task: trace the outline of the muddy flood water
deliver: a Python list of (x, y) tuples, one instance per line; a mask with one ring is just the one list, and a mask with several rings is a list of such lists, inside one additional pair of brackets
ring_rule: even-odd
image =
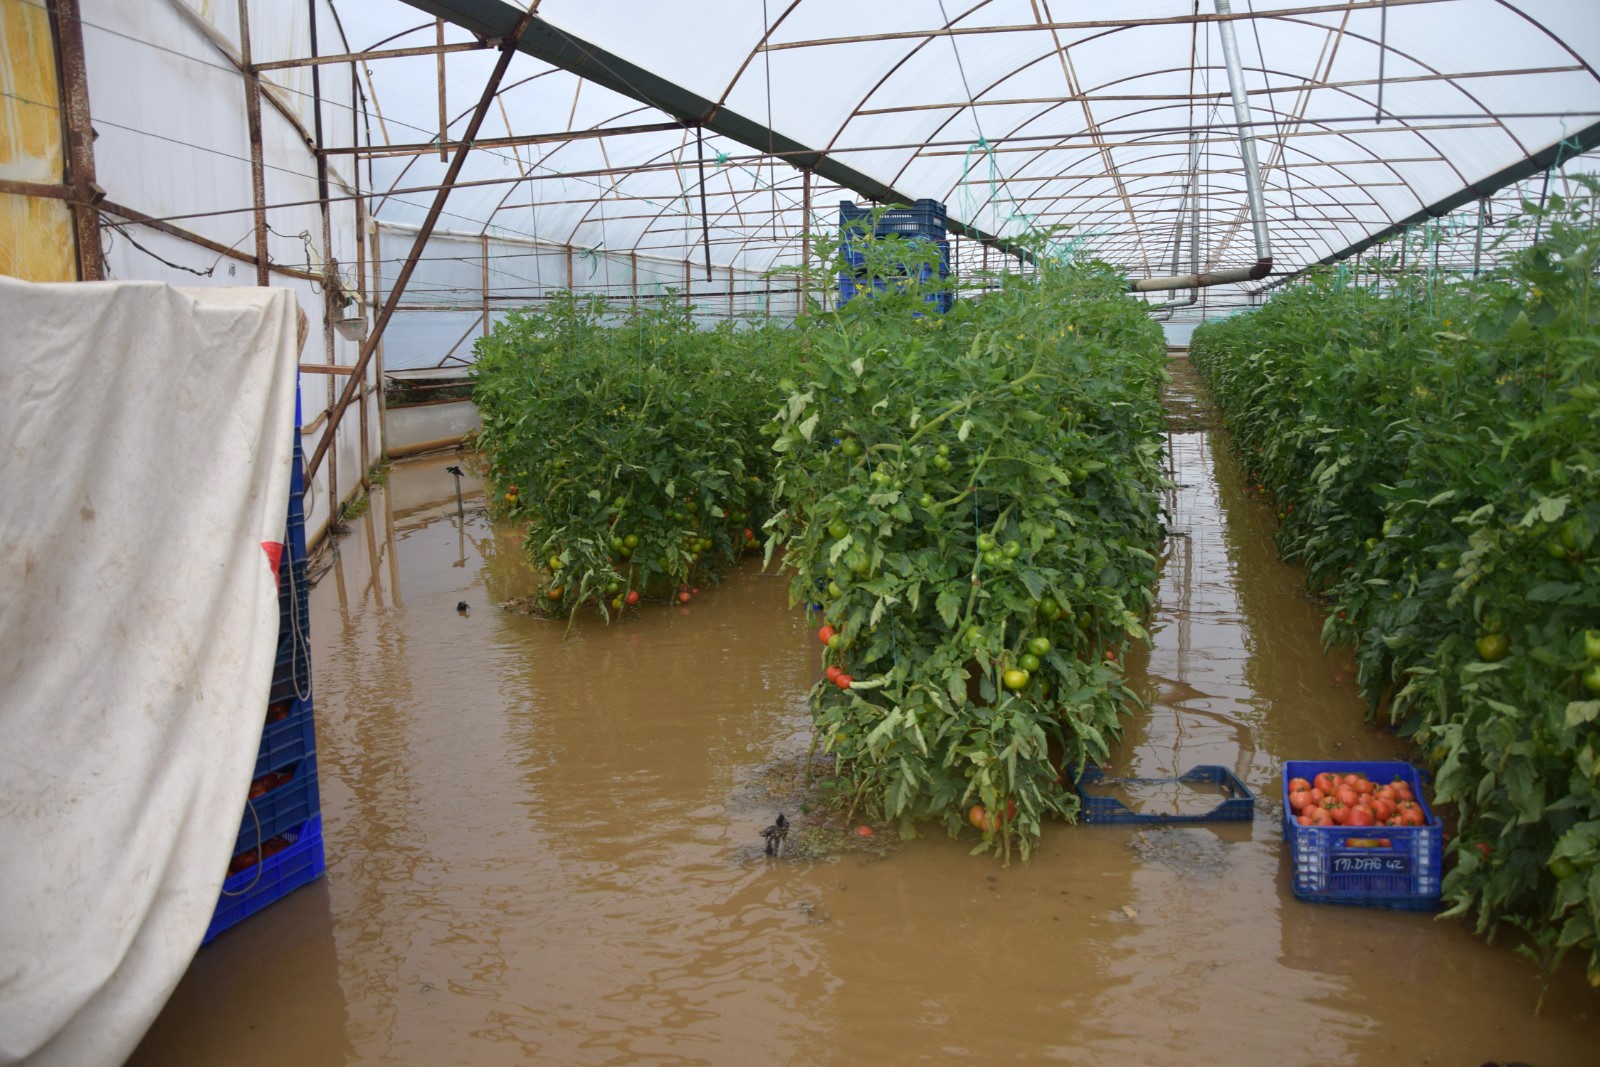
[(1575, 966), (1564, 968), (1536, 1016), (1537, 970), (1505, 944), (1486, 945), (1461, 924), (1424, 914), (1310, 905), (1292, 898), (1279, 825), (1278, 768), (1288, 758), (1407, 759), (1406, 744), (1365, 721), (1348, 656), (1320, 649), (1320, 617), (1297, 570), (1276, 561), (1269, 509), (1249, 495), (1223, 438), (1191, 410), (1171, 433), (1170, 535), (1150, 649), (1127, 657), (1150, 708), (1129, 718), (1112, 773), (1159, 778), (1201, 764), (1224, 764), (1261, 795), (1254, 822), (1170, 830), (1050, 825), (1033, 860), (1005, 867), (942, 834), (875, 851), (766, 861), (758, 834), (775, 814), (766, 785), (809, 745), (806, 693), (822, 666), (805, 614), (787, 608), (786, 581), (748, 562), (685, 608), (653, 606), (613, 626), (586, 618), (573, 630), (496, 607), (537, 587), (513, 533), (491, 524), (470, 478), (465, 522), (457, 520), (450, 456), (397, 465), (312, 595), (318, 747), (329, 874), (205, 946), (131, 1062), (152, 1065), (1000, 1063), (1301, 1065), (1529, 1063), (1535, 1067), (1586, 1067), (1600, 1061), (1600, 1001)]

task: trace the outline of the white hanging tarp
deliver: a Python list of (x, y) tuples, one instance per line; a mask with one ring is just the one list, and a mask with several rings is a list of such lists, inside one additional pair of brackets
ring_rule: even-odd
[(0, 432), (0, 832), (0, 1064), (120, 1065), (154, 1019), (191, 960), (216, 905), (238, 830), (262, 729), (278, 631), (277, 565), (284, 540), (295, 416), (296, 304), (288, 291), (251, 288), (179, 290), (157, 282), (32, 285), (0, 277), (0, 391), (8, 406)]

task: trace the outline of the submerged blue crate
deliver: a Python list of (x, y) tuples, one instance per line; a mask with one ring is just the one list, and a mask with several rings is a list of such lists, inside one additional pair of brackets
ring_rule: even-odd
[[(1410, 764), (1397, 761), (1287, 761), (1283, 769), (1283, 835), (1291, 866), (1292, 892), (1302, 901), (1412, 910), (1434, 910), (1439, 906), (1443, 852), (1442, 825), (1423, 799), (1419, 774)], [(1288, 784), (1293, 778), (1312, 780), (1323, 771), (1336, 774), (1365, 774), (1370, 781), (1387, 783), (1399, 777), (1407, 783), (1428, 820), (1423, 827), (1377, 827), (1299, 826), (1289, 805)]]
[(304, 700), (290, 699), (268, 705), (265, 722), (257, 759), (252, 775), (253, 780), (315, 754), (315, 733), (312, 701), (308, 698)]
[[(1098, 767), (1087, 766), (1075, 785), (1080, 800), (1082, 821), (1092, 824), (1180, 825), (1213, 822), (1248, 822), (1253, 818), (1254, 794), (1233, 772), (1219, 765), (1199, 765), (1176, 778), (1126, 778), (1108, 779)], [(1226, 795), (1212, 810), (1198, 815), (1160, 812), (1135, 812), (1115, 797), (1099, 796), (1086, 791), (1085, 786), (1122, 784), (1127, 785), (1156, 785), (1170, 783), (1207, 783), (1221, 786)]]
[(324, 873), (326, 864), (320, 816), (315, 816), (282, 835), (293, 840), (288, 848), (226, 879), (215, 911), (202, 943), (208, 943), (223, 931), (280, 899), (293, 890), (311, 882)]
[(259, 796), (247, 799), (232, 854), (236, 855), (257, 847), (260, 842), (267, 841), (319, 814), (320, 804), (316, 758), (312, 755), (284, 768), (269, 773), (278, 774), (289, 771), (290, 778)]

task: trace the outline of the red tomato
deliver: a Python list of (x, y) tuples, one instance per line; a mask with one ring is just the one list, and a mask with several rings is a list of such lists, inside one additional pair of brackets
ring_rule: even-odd
[(1392, 782), (1390, 787), (1396, 794), (1399, 799), (1409, 801), (1415, 799), (1409, 784), (1402, 779), (1397, 778)]
[(1399, 817), (1403, 826), (1426, 826), (1426, 819), (1420, 807), (1415, 807), (1402, 812)]
[(1309, 809), (1312, 819), (1313, 825), (1320, 826), (1326, 826), (1333, 825), (1333, 821), (1328, 811), (1324, 808), (1316, 807)]
[(1300, 789), (1291, 792), (1289, 795), (1289, 800), (1291, 807), (1294, 812), (1299, 813), (1311, 803), (1311, 792), (1307, 789)]
[(683, 591), (678, 594), (678, 601), (682, 604), (688, 604), (692, 598), (691, 594), (687, 591)]
[(640, 595), (637, 590), (630, 590), (625, 599), (626, 604), (631, 606), (639, 603)]
[(1388, 801), (1392, 804), (1400, 799), (1392, 787), (1386, 785), (1376, 790), (1374, 796)]
[(1355, 827), (1369, 827), (1375, 825), (1375, 819), (1373, 814), (1369, 809), (1359, 806), (1350, 810), (1347, 825)]
[(1395, 803), (1391, 800), (1378, 796), (1372, 802), (1372, 808), (1374, 816), (1380, 823), (1392, 818), (1396, 810)]
[(1489, 860), (1492, 856), (1492, 847), (1485, 842), (1475, 842), (1473, 847), (1477, 850), (1485, 861)]
[(841, 673), (835, 680), (835, 684), (842, 690), (849, 690), (853, 683), (853, 677), (846, 673)]
[(1335, 793), (1338, 783), (1336, 776), (1328, 772), (1322, 772), (1315, 776), (1313, 784), (1314, 788), (1319, 790), (1326, 795)]
[(1357, 793), (1364, 796), (1370, 796), (1375, 792), (1376, 786), (1369, 780), (1363, 778), (1357, 782), (1354, 787)]
[(830, 665), (825, 672), (825, 676), (829, 682), (837, 684), (837, 679), (843, 672), (841, 668), (836, 665)]
[(1323, 791), (1317, 788), (1313, 787), (1309, 792), (1310, 801), (1313, 806), (1320, 806), (1326, 795)]
[(1297, 816), (1298, 824), (1302, 826), (1309, 826), (1313, 824), (1313, 816), (1309, 810)]
[(1329, 815), (1334, 825), (1347, 825), (1348, 823), (1350, 809), (1340, 802), (1333, 800), (1324, 809)]
[(824, 625), (818, 630), (817, 634), (819, 641), (826, 646), (836, 631), (831, 625)]
[(867, 837), (874, 836), (874, 831), (870, 826), (864, 825), (859, 825), (855, 831), (858, 836)]
[(989, 821), (985, 807), (978, 803), (970, 808), (968, 814), (968, 820), (974, 827), (987, 833), (990, 828)]
[(1290, 793), (1297, 791), (1309, 791), (1311, 787), (1311, 783), (1306, 779), (1298, 777), (1290, 780), (1288, 784), (1288, 789)]
[(1356, 791), (1347, 784), (1342, 783), (1335, 795), (1340, 803), (1348, 807), (1353, 806), (1357, 803), (1359, 795)]

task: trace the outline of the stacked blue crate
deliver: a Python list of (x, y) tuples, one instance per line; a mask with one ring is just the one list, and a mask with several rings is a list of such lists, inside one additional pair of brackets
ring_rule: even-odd
[(203, 941), (209, 942), (219, 933), (321, 875), (325, 869), (317, 775), (313, 705), (311, 687), (309, 613), (304, 509), (304, 475), (297, 410), (290, 489), (283, 554), (279, 566), (280, 624), (274, 674), (266, 702), (265, 722), (250, 790), (221, 897)]
[[(895, 235), (913, 242), (930, 241), (938, 246), (938, 273), (940, 279), (948, 277), (950, 269), (946, 207), (933, 199), (919, 199), (907, 208), (892, 209), (878, 213), (873, 233), (879, 237)], [(856, 206), (853, 202), (845, 201), (840, 203), (840, 221), (843, 258), (852, 271), (839, 274), (839, 304), (843, 305), (859, 293), (867, 291), (866, 255), (858, 246), (873, 223), (873, 209)], [(950, 310), (953, 295), (948, 292), (929, 293), (925, 299), (942, 312)], [(903, 267), (895, 279), (871, 278), (871, 291), (884, 291), (891, 280), (911, 277)], [(919, 265), (916, 282), (925, 284), (932, 279), (932, 265)]]

